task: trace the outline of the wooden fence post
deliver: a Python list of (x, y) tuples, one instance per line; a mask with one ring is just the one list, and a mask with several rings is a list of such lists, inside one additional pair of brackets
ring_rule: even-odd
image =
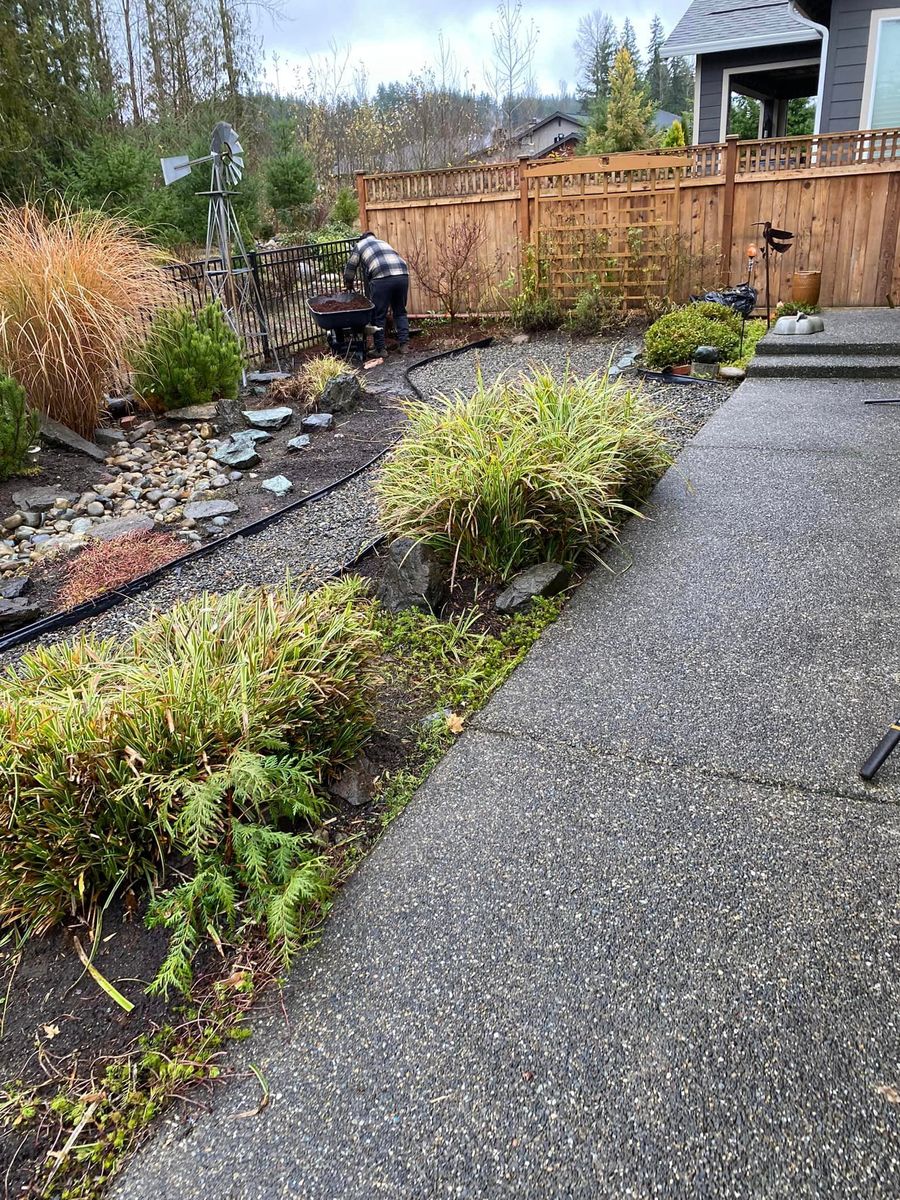
[(356, 183), (359, 207), (359, 218), (360, 228), (362, 232), (366, 232), (368, 219), (367, 212), (367, 189), (365, 176), (363, 172), (356, 172)]
[(518, 225), (519, 247), (519, 261), (521, 265), (524, 260), (524, 255), (530, 239), (530, 217), (528, 187), (528, 179), (524, 169), (528, 166), (527, 160), (519, 159), (517, 165), (517, 171), (519, 183), (519, 218)]
[(732, 253), (735, 179), (737, 163), (738, 135), (727, 135), (724, 159), (724, 186), (722, 212), (722, 229), (721, 236), (722, 258), (721, 277), (722, 285), (729, 285)]

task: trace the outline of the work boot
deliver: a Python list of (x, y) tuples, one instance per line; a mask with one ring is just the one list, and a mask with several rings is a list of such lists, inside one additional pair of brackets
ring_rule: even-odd
[(409, 347), (408, 343), (402, 343), (398, 345), (398, 351), (400, 355), (406, 357), (409, 353)]

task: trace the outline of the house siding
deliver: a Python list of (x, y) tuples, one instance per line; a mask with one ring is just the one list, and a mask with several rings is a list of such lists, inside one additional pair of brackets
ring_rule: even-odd
[(866, 59), (872, 11), (898, 6), (890, 0), (882, 0), (874, 4), (869, 0), (832, 0), (829, 45), (826, 67), (822, 118), (820, 128), (821, 133), (835, 133), (859, 129), (862, 119), (862, 101), (866, 69)]
[(572, 135), (583, 137), (584, 129), (573, 121), (558, 117), (533, 131), (533, 143), (527, 133), (520, 140), (522, 151), (536, 156), (553, 146), (558, 138)]
[(819, 57), (821, 45), (819, 38), (808, 42), (790, 43), (782, 46), (766, 47), (699, 56), (700, 97), (698, 115), (698, 129), (695, 133), (695, 144), (715, 143), (721, 140), (721, 109), (724, 72), (735, 68), (757, 66)]

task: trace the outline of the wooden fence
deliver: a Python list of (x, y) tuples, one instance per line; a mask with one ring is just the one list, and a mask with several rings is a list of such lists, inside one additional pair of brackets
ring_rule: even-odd
[[(760, 242), (760, 221), (796, 233), (791, 251), (772, 260), (772, 300), (789, 298), (793, 271), (818, 270), (822, 273), (821, 302), (826, 305), (869, 306), (900, 299), (900, 129), (742, 142), (730, 138), (723, 144), (641, 154), (468, 166), (438, 171), (358, 176), (362, 225), (390, 242), (426, 274), (437, 269), (442, 251), (466, 223), (479, 227), (479, 270), (469, 289), (469, 308), (482, 311), (498, 310), (498, 285), (505, 279), (515, 287), (526, 246), (534, 246), (547, 283), (556, 294), (567, 299), (595, 278), (616, 286), (634, 306), (646, 295), (664, 292), (683, 301), (690, 292), (742, 281), (747, 276), (747, 247)], [(413, 272), (410, 311), (425, 313), (440, 307)]]

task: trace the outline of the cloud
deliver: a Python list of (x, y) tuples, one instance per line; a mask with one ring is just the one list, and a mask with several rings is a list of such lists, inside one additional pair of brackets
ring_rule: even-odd
[[(484, 87), (484, 68), (491, 55), (491, 25), (496, 19), (496, 5), (480, 0), (419, 0), (399, 0), (391, 5), (364, 3), (360, 0), (314, 5), (307, 0), (286, 0), (282, 19), (276, 23), (264, 16), (260, 27), (266, 55), (265, 81), (285, 93), (296, 89), (298, 71), (305, 79), (311, 61), (321, 66), (337, 43), (342, 58), (350, 50), (346, 79), (349, 86), (354, 65), (363, 65), (371, 87), (405, 78), (436, 61), (439, 34), (445, 37), (461, 73), (478, 91)], [(578, 73), (573, 48), (578, 18), (596, 7), (589, 4), (524, 4), (524, 17), (534, 21), (539, 31), (534, 63), (535, 80), (541, 92), (554, 93), (563, 79), (573, 88)], [(641, 45), (645, 44), (653, 12), (659, 12), (668, 30), (687, 8), (687, 0), (663, 0), (658, 4), (632, 3), (628, 11)], [(609, 8), (615, 21), (622, 10)], [(278, 58), (277, 71), (272, 55)]]

